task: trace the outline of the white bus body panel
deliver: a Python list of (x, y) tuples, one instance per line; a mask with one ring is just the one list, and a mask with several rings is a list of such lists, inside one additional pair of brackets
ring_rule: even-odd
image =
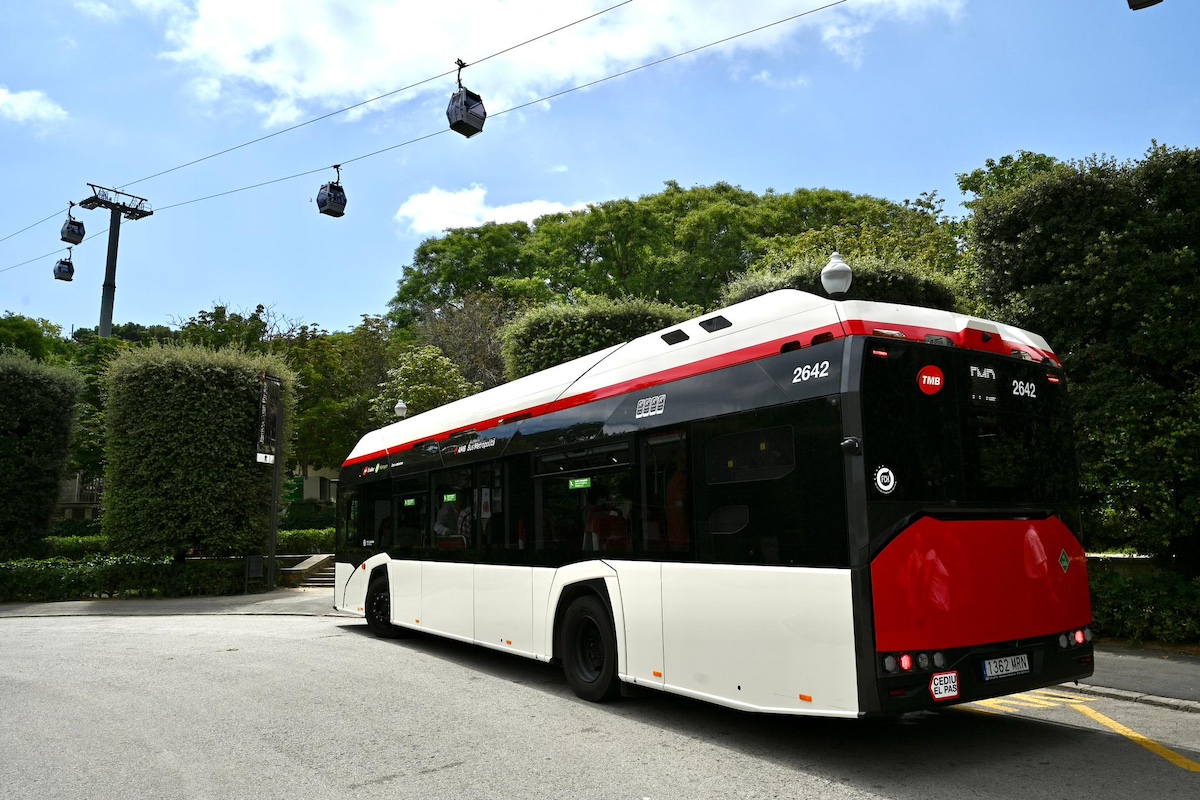
[(663, 632), (661, 589), (661, 576), (662, 564), (654, 562), (614, 561), (609, 563), (616, 570), (617, 576), (614, 582), (619, 585), (620, 603), (614, 602), (614, 617), (619, 612), (624, 624), (617, 627), (618, 646), (621, 653), (619, 672), (622, 679), (628, 682), (662, 689), (664, 685)]
[(858, 699), (850, 570), (670, 563), (662, 565), (662, 608), (665, 689), (674, 692), (745, 710), (850, 717), (858, 715)]
[(422, 619), (422, 563), (415, 561), (392, 561), (389, 565), (389, 593), (391, 600), (390, 618), (393, 624), (420, 629)]
[(474, 570), (474, 638), (477, 643), (494, 648), (513, 652), (530, 657), (534, 656), (533, 635), (533, 568), (489, 565), (475, 565)]
[[(364, 614), (365, 600), (370, 578), (376, 567), (391, 564), (390, 558), (385, 554), (375, 554), (357, 567), (351, 567), (347, 564), (335, 564), (335, 603), (340, 586), (342, 593), (342, 603), (336, 607), (340, 610), (358, 614)], [(346, 575), (343, 567), (350, 573)]]
[(422, 561), (421, 566), (421, 629), (463, 641), (474, 642), (473, 564)]
[(352, 574), (356, 567), (344, 562), (335, 562), (334, 603), (334, 608), (343, 611), (351, 611), (347, 606), (346, 588)]

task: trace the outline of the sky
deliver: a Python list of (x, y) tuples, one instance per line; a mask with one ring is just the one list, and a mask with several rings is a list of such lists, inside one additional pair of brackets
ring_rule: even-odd
[[(176, 326), (216, 304), (247, 313), (262, 303), (281, 321), (348, 331), (366, 314), (383, 314), (419, 242), (448, 228), (517, 220), (595, 203), (656, 193), (671, 179), (688, 188), (724, 181), (758, 193), (822, 187), (901, 201), (936, 190), (951, 214), (963, 214), (956, 176), (1023, 149), (1070, 160), (1100, 152), (1121, 159), (1141, 158), (1153, 141), (1177, 147), (1200, 147), (1200, 0), (1170, 0), (1134, 13), (1124, 0), (850, 0), (825, 8), (827, 0), (542, 0), (45, 0), (0, 0), (0, 166), (7, 202), (0, 229), (0, 310), (47, 320), (64, 330), (98, 325), (110, 213), (75, 209), (91, 237), (73, 249), (74, 281), (54, 281), (51, 268), (68, 252), (58, 236), (69, 203), (91, 196), (89, 183), (146, 198), (156, 213), (121, 225), (113, 322)], [(489, 113), (483, 132), (469, 139), (448, 130), (444, 109), (456, 84), (455, 59), (464, 59), (463, 85), (482, 96)], [(341, 219), (318, 214), (314, 200), (321, 185), (335, 178), (338, 163), (349, 204)]]

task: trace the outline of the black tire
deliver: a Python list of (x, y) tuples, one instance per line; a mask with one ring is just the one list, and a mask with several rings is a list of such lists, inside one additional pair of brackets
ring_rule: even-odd
[(602, 702), (619, 696), (620, 682), (617, 676), (617, 651), (615, 634), (608, 606), (596, 595), (588, 594), (575, 599), (566, 611), (560, 632), (559, 653), (568, 683), (578, 697), (591, 702)]
[(372, 580), (367, 591), (365, 610), (365, 615), (368, 627), (378, 638), (399, 638), (402, 634), (402, 630), (391, 624), (390, 588), (387, 578), (382, 575)]

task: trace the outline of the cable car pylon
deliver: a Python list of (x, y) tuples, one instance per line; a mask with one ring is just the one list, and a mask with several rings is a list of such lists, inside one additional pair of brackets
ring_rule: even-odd
[(101, 338), (111, 337), (112, 317), (116, 286), (115, 280), (121, 216), (131, 220), (136, 220), (152, 215), (153, 211), (148, 200), (114, 190), (101, 187), (89, 183), (94, 195), (79, 203), (79, 207), (90, 210), (101, 207), (109, 209), (111, 213), (108, 235), (108, 250), (105, 276), (102, 291), (102, 299), (100, 323), (98, 333)]

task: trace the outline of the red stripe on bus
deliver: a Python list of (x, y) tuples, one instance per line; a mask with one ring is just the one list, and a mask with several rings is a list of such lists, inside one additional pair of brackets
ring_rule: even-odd
[(1005, 341), (999, 336), (993, 337), (995, 343), (982, 341), (981, 332), (973, 329), (957, 332), (859, 320), (848, 320), (841, 324), (836, 323), (693, 362), (634, 379), (468, 424), (427, 437), (406, 442), (345, 461), (343, 467), (379, 460), (393, 454), (410, 450), (416, 444), (432, 441), (443, 442), (457, 434), (470, 429), (480, 432), (498, 426), (506, 419), (538, 417), (608, 398), (633, 392), (735, 366), (779, 354), (785, 345), (799, 341), (803, 347), (811, 346), (818, 337), (828, 336), (827, 341), (851, 335), (876, 335), (874, 331), (883, 327), (904, 333), (907, 339), (923, 343), (927, 334), (949, 338), (961, 347), (1011, 355), (1012, 349), (1026, 352), (1039, 361), (1048, 356), (1057, 366), (1059, 362), (1053, 353)]

